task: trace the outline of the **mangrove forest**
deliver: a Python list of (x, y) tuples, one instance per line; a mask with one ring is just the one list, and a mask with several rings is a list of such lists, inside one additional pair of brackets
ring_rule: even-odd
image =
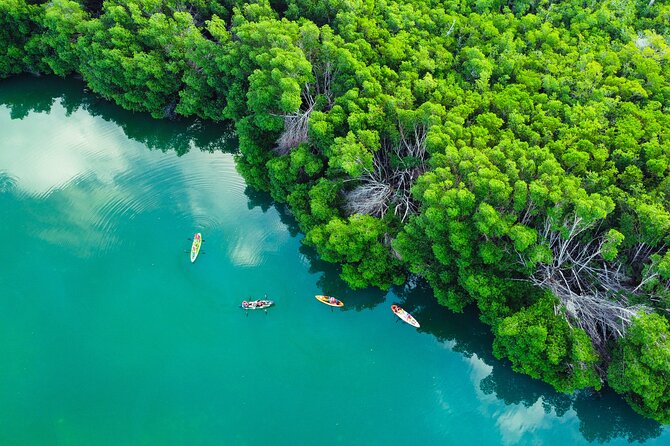
[(187, 116), (234, 126), (240, 144), (235, 163), (248, 184), (287, 206), (309, 244), (323, 260), (341, 265), (341, 276), (351, 288), (386, 288), (420, 278), (429, 284), (438, 303), (458, 313), (472, 305), (494, 334), (493, 353), (519, 372), (547, 382), (561, 392), (611, 387), (642, 415), (670, 424), (670, 19), (670, 5), (664, 1), (643, 0), (0, 0), (0, 79), (23, 73), (81, 77), (90, 91), (126, 109), (165, 119)]

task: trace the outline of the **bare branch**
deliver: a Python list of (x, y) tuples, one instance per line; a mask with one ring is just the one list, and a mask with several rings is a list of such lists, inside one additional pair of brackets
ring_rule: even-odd
[(345, 210), (352, 215), (356, 213), (383, 217), (388, 208), (388, 203), (393, 192), (390, 186), (384, 183), (376, 181), (370, 177), (364, 177), (363, 183), (345, 195)]
[[(329, 60), (321, 65), (314, 61), (312, 61), (312, 71), (315, 81), (312, 83), (306, 83), (301, 92), (302, 102), (302, 109), (293, 114), (279, 115), (284, 118), (284, 130), (276, 142), (276, 146), (273, 150), (280, 156), (288, 153), (302, 143), (308, 141), (308, 128), (309, 118), (316, 104), (316, 100), (318, 96), (326, 97), (327, 109), (332, 108), (334, 102), (331, 87), (333, 76), (334, 75), (332, 65)], [(313, 54), (308, 54), (312, 60), (316, 58)]]
[(404, 221), (412, 214), (418, 212), (418, 205), (412, 198), (411, 189), (418, 177), (427, 170), (425, 162), (427, 156), (426, 147), (427, 126), (423, 124), (415, 124), (409, 133), (401, 125), (399, 126), (400, 140), (396, 146), (390, 148), (384, 145), (373, 155), (373, 167), (371, 171), (367, 171), (360, 179), (360, 185), (345, 195), (345, 210), (350, 213), (359, 213), (381, 217), (385, 215), (389, 208), (393, 209), (394, 214)]
[[(456, 19), (454, 19), (448, 31), (446, 32), (445, 37), (448, 37), (453, 31), (456, 21)], [(653, 3), (654, 0), (652, 0)]]
[[(570, 218), (566, 218), (559, 227), (548, 217), (539, 233), (554, 254), (551, 262), (537, 265), (529, 280), (538, 287), (549, 290), (558, 297), (565, 311), (566, 321), (585, 330), (596, 348), (603, 352), (609, 339), (623, 336), (633, 317), (641, 311), (648, 310), (644, 305), (631, 305), (627, 299), (631, 296), (640, 295), (645, 284), (657, 277), (657, 273), (651, 267), (639, 283), (626, 275), (623, 266), (620, 262), (606, 262), (601, 254), (607, 236), (592, 224), (585, 224), (581, 218), (574, 215)], [(639, 246), (633, 255), (633, 259), (648, 258), (654, 250), (646, 247)], [(518, 254), (522, 264), (527, 267), (531, 264), (522, 254)], [(594, 228), (594, 235), (590, 237), (586, 231)]]
[(307, 111), (289, 115), (284, 115), (284, 131), (276, 142), (277, 146), (273, 150), (280, 156), (286, 154), (303, 142), (308, 141), (308, 121), (312, 110), (311, 106)]

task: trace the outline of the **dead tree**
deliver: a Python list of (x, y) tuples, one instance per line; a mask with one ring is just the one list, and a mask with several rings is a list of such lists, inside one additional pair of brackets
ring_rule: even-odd
[(316, 104), (317, 98), (320, 96), (324, 97), (326, 102), (325, 109), (327, 110), (333, 107), (333, 97), (331, 87), (334, 73), (331, 62), (326, 62), (322, 64), (312, 63), (312, 71), (315, 81), (312, 83), (307, 83), (301, 92), (302, 106), (296, 113), (280, 115), (284, 120), (284, 130), (276, 142), (276, 146), (273, 150), (279, 155), (285, 155), (302, 143), (308, 141), (308, 128), (309, 118)]
[(284, 130), (276, 142), (275, 153), (280, 156), (288, 154), (294, 148), (300, 144), (308, 140), (308, 123), (314, 104), (314, 102), (308, 106), (307, 110), (300, 110), (293, 114), (281, 115), (284, 119)]
[(415, 124), (412, 130), (408, 132), (400, 125), (400, 140), (398, 144), (390, 148), (384, 145), (374, 153), (372, 169), (366, 169), (361, 177), (354, 179), (359, 183), (356, 187), (345, 195), (345, 210), (350, 214), (360, 213), (382, 218), (390, 209), (404, 222), (410, 214), (418, 212), (418, 206), (411, 196), (411, 189), (418, 177), (426, 171), (426, 160), (427, 154), (425, 144), (427, 133), (427, 126), (423, 124)]
[[(562, 227), (558, 229), (548, 216), (539, 234), (552, 251), (552, 260), (548, 263), (539, 263), (530, 277), (530, 281), (537, 286), (550, 291), (560, 300), (561, 305), (555, 308), (556, 314), (564, 314), (569, 324), (578, 326), (586, 331), (595, 346), (601, 353), (606, 351), (605, 347), (608, 340), (623, 336), (633, 317), (641, 311), (648, 310), (642, 305), (631, 305), (628, 298), (635, 295), (641, 295), (643, 286), (655, 277), (655, 273), (651, 270), (638, 283), (626, 274), (623, 264), (617, 261), (613, 262), (604, 261), (602, 251), (607, 239), (604, 233), (597, 234), (597, 228), (575, 215), (562, 222)], [(522, 265), (529, 266), (529, 261), (519, 254)], [(596, 233), (592, 238), (587, 231), (596, 228)]]
[(426, 145), (426, 139), (428, 131), (428, 126), (424, 123), (414, 125), (411, 131), (407, 132), (401, 124), (399, 127), (400, 139), (400, 143), (395, 152), (396, 157), (398, 161), (398, 165), (394, 170), (394, 174), (392, 178), (392, 183), (395, 190), (395, 196), (393, 202), (395, 215), (400, 216), (403, 223), (409, 215), (418, 212), (418, 204), (412, 199), (411, 189), (418, 177), (427, 170), (426, 161), (427, 156)]
[(372, 169), (365, 169), (363, 176), (358, 179), (359, 184), (352, 191), (345, 193), (345, 211), (351, 214), (364, 214), (379, 217), (383, 217), (387, 211), (394, 192), (388, 180), (389, 175), (388, 168), (388, 164), (383, 153), (379, 151), (373, 155), (373, 164)]

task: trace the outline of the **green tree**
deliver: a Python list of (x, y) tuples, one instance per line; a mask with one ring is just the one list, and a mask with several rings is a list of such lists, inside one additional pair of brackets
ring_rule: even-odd
[(617, 392), (622, 394), (635, 410), (642, 414), (653, 418), (663, 423), (670, 423), (670, 355), (670, 328), (667, 320), (655, 313), (639, 315), (633, 322), (626, 335), (615, 348), (611, 364), (608, 369), (608, 383)]
[(306, 234), (306, 241), (316, 247), (319, 254), (325, 261), (344, 263), (341, 277), (353, 288), (360, 288), (372, 285), (385, 289), (394, 284), (401, 284), (405, 280), (401, 267), (401, 262), (390, 253), (388, 247), (384, 245), (385, 229), (383, 222), (376, 218), (364, 215), (355, 215), (345, 220), (335, 217), (326, 224), (317, 226)]
[(89, 18), (89, 14), (85, 11), (79, 2), (71, 0), (55, 0), (44, 5), (44, 14), (39, 17), (38, 23), (41, 28), (39, 34), (35, 35), (26, 46), (27, 50), (35, 54), (48, 69), (55, 74), (63, 76), (79, 71), (79, 61), (76, 46), (76, 42)]
[(33, 69), (26, 59), (25, 45), (33, 34), (36, 27), (35, 21), (38, 20), (41, 13), (39, 7), (28, 3), (24, 0), (3, 0), (0, 4), (0, 78), (4, 78), (9, 76)]
[(515, 370), (543, 380), (554, 386), (557, 390), (568, 393), (586, 387), (594, 387), (600, 390), (601, 382), (596, 369), (599, 359), (587, 335), (583, 330), (571, 328), (564, 318), (555, 314), (554, 308), (558, 303), (552, 296), (546, 295), (533, 305), (506, 318), (497, 326), (494, 344), (494, 354), (499, 358), (507, 357)]

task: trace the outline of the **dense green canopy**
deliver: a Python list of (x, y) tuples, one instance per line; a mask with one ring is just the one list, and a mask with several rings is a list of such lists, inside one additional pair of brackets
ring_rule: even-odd
[(158, 118), (178, 114), (234, 121), (241, 144), (237, 165), (249, 184), (288, 204), (306, 238), (324, 260), (342, 263), (342, 277), (353, 287), (401, 285), (410, 273), (427, 279), (440, 303), (457, 312), (474, 303), (495, 335), (494, 354), (509, 359), (514, 369), (546, 381), (565, 393), (586, 387), (600, 388), (606, 380), (641, 413), (670, 424), (670, 385), (669, 351), (670, 269), (670, 8), (667, 2), (604, 0), (600, 2), (532, 0), (385, 0), (253, 0), (158, 0), (52, 1), (0, 0), (0, 78), (22, 72), (82, 75), (90, 89), (128, 109), (147, 112)]

